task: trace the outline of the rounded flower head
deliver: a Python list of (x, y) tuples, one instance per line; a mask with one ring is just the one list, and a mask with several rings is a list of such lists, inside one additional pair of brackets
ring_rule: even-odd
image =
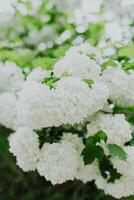
[(39, 82), (43, 80), (45, 77), (49, 75), (49, 73), (41, 68), (42, 67), (38, 67), (33, 70), (32, 71), (28, 76), (27, 79), (29, 81), (35, 81)]
[(68, 74), (75, 77), (79, 77), (85, 79), (94, 79), (92, 80), (99, 78), (99, 76), (101, 72), (101, 70), (97, 63), (85, 55), (80, 55), (82, 54), (74, 53), (76, 54), (71, 54), (67, 55), (57, 62), (54, 67), (54, 70), (53, 70), (56, 75), (57, 76), (59, 77), (67, 73)]
[(70, 142), (77, 151), (78, 152), (80, 153), (81, 156), (81, 153), (84, 147), (83, 140), (81, 136), (80, 138), (77, 134), (67, 133), (63, 133), (62, 139), (63, 141), (67, 141)]
[(78, 155), (75, 149), (76, 148), (73, 148), (72, 144), (66, 141), (62, 141), (61, 143), (45, 144), (43, 146), (40, 153), (39, 161), (37, 164), (37, 169), (40, 175), (45, 177), (47, 181), (48, 180), (51, 181), (52, 184), (60, 184), (68, 180), (74, 180), (76, 173), (78, 165)]
[(10, 93), (4, 93), (0, 95), (0, 124), (1, 124), (8, 128), (15, 129), (17, 125), (17, 103), (18, 99), (17, 98), (14, 94)]
[(23, 126), (27, 126), (33, 128), (39, 128), (50, 127), (54, 125), (56, 126), (58, 122), (56, 110), (58, 109), (56, 104), (55, 103), (55, 99), (53, 93), (53, 91), (50, 91), (49, 87), (40, 83), (32, 81), (27, 81), (23, 89), (20, 93), (19, 95), (18, 108), (18, 113), (17, 111), (18, 117), (18, 123)]
[(0, 66), (0, 93), (12, 91), (19, 91), (17, 90), (21, 89), (24, 79), (24, 77), (20, 68), (16, 66), (16, 64), (15, 63), (7, 62), (5, 63), (1, 63)]
[(133, 178), (134, 178), (134, 172), (133, 174), (134, 166), (134, 147), (132, 146), (127, 146), (123, 148), (124, 150), (127, 154), (127, 159), (126, 161), (120, 160), (119, 159), (114, 157), (114, 158), (111, 159), (112, 162), (114, 167), (116, 168), (118, 172), (128, 177)]
[(116, 114), (114, 115), (110, 114), (106, 114), (101, 113), (97, 114), (91, 119), (90, 124), (87, 125), (88, 132), (88, 136), (89, 136), (93, 135), (99, 131), (103, 131), (107, 134), (108, 138), (108, 143), (115, 144), (123, 146), (126, 142), (130, 141), (131, 137), (132, 130), (130, 125), (125, 119), (125, 115), (121, 114)]
[(89, 97), (90, 91), (91, 90), (85, 82), (81, 81), (81, 79), (73, 77), (67, 77), (69, 78), (64, 78), (59, 81), (56, 86), (56, 98), (58, 107), (60, 112), (59, 113), (62, 124), (73, 124), (82, 122), (88, 115), (89, 110), (88, 109), (90, 105), (89, 101)]
[(105, 180), (102, 176), (98, 176), (95, 182), (98, 188), (99, 189), (104, 190), (105, 194), (111, 195), (116, 198), (119, 199), (123, 197), (127, 197), (131, 195), (134, 195), (134, 189), (133, 178), (128, 178), (127, 176), (123, 176), (119, 179), (118, 179), (113, 183), (108, 183), (106, 178)]
[(102, 57), (100, 52), (99, 49), (98, 49), (90, 44), (91, 43), (84, 42), (86, 43), (79, 44), (81, 45), (71, 47), (66, 53), (67, 56), (71, 55), (70, 56), (75, 54), (84, 55), (88, 56), (89, 58), (95, 60), (98, 64), (102, 64), (104, 61), (103, 62), (103, 57)]
[(96, 184), (99, 189), (103, 189), (105, 193), (113, 196), (116, 198), (126, 197), (132, 195), (134, 195), (134, 183), (133, 185), (134, 175), (133, 171), (134, 167), (134, 147), (127, 146), (123, 148), (127, 154), (127, 159), (126, 161), (120, 160), (119, 159), (115, 157), (111, 159), (111, 161), (114, 167), (121, 175), (120, 179), (116, 179), (114, 183), (108, 183), (106, 178), (105, 180), (102, 176), (98, 176), (96, 180)]
[(71, 77), (65, 77), (56, 82), (55, 88), (51, 89), (45, 84), (38, 83), (33, 81), (28, 81), (24, 86), (24, 87), (20, 93), (19, 97), (18, 106), (18, 123), (22, 126), (28, 126), (32, 128), (41, 128), (46, 127), (59, 126), (64, 124), (68, 124), (72, 125), (77, 123), (77, 124), (82, 122), (89, 116), (93, 114), (99, 110), (102, 109), (107, 100), (108, 96), (108, 91), (106, 86), (102, 83), (94, 83), (92, 88), (89, 87), (88, 84), (83, 81), (79, 78)]
[(100, 173), (99, 169), (99, 165), (98, 165), (97, 161), (94, 161), (93, 163), (86, 165), (84, 165), (84, 162), (81, 156), (81, 162), (79, 162), (79, 168), (78, 168), (76, 177), (77, 179), (82, 181), (82, 182), (86, 183), (90, 181), (96, 180), (97, 178)]
[(10, 134), (9, 141), (10, 149), (9, 149), (11, 153), (13, 153), (14, 156), (16, 156), (17, 163), (19, 167), (23, 169), (23, 171), (27, 172), (28, 171), (32, 171), (36, 169), (36, 163), (38, 159), (39, 153), (39, 143), (37, 134), (31, 129), (26, 127), (22, 127), (24, 128), (19, 128), (16, 132), (11, 135)]
[(133, 83), (134, 79), (134, 75), (133, 73), (129, 75), (130, 74), (125, 73), (125, 71), (119, 67), (113, 68), (110, 67), (105, 70), (102, 77), (103, 77), (103, 79), (107, 85), (109, 89), (110, 93), (110, 99), (114, 102), (118, 104), (120, 104), (124, 106), (130, 106), (134, 105), (134, 85)]

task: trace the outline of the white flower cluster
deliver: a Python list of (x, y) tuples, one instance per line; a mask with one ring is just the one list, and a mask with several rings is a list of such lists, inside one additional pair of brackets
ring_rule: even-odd
[(125, 115), (123, 114), (118, 114), (112, 115), (114, 114), (109, 114), (97, 113), (96, 115), (91, 118), (90, 124), (87, 125), (88, 135), (89, 136), (94, 135), (94, 133), (96, 133), (101, 130), (107, 133), (108, 139), (107, 143), (116, 144), (117, 144), (120, 146), (124, 146), (124, 144), (128, 141), (130, 141), (132, 136), (131, 137), (132, 130), (130, 125), (125, 119)]
[(105, 180), (102, 176), (98, 176), (96, 180), (96, 184), (99, 189), (103, 189), (107, 195), (108, 194), (109, 194), (117, 198), (126, 197), (134, 194), (134, 184), (133, 186), (134, 175), (133, 171), (134, 165), (134, 158), (133, 160), (134, 152), (134, 148), (129, 146), (130, 147), (124, 147), (125, 151), (126, 152), (128, 156), (127, 161), (123, 161), (113, 157), (112, 162), (114, 166), (117, 170), (118, 172), (122, 174), (121, 178), (117, 180), (113, 183), (108, 183), (106, 179)]
[[(16, 131), (9, 137), (10, 151), (16, 158), (18, 165), (25, 171), (37, 170), (40, 175), (44, 177), (53, 184), (60, 184), (66, 181), (77, 179), (85, 183), (89, 181), (95, 181), (96, 185), (106, 193), (114, 196), (118, 198), (122, 196), (127, 196), (134, 193), (134, 187), (132, 186), (133, 176), (133, 165), (134, 167), (133, 156), (134, 148), (126, 145), (132, 138), (132, 127), (126, 119), (124, 114), (120, 113), (113, 114), (108, 100), (115, 104), (120, 104), (123, 106), (130, 106), (134, 105), (134, 98), (133, 94), (134, 88), (133, 84), (134, 76), (133, 72), (127, 73), (119, 66), (113, 68), (109, 67), (102, 72), (101, 65), (105, 60), (105, 55), (101, 56), (99, 49), (87, 43), (78, 46), (72, 47), (66, 52), (65, 56), (56, 63), (52, 71), (46, 71), (39, 67), (35, 69), (29, 74), (25, 81), (22, 71), (13, 63), (0, 64), (0, 117), (0, 124), (1, 124)], [(89, 164), (85, 164), (83, 153), (87, 144), (83, 142), (90, 136), (95, 136), (98, 131), (103, 131), (107, 136), (107, 142), (102, 141), (94, 147), (103, 149), (105, 154), (113, 165), (121, 175), (113, 184), (102, 176), (97, 157)], [(109, 144), (117, 145), (125, 151), (128, 155), (126, 162), (111, 155), (108, 149)], [(57, 131), (56, 136), (48, 135), (50, 130), (54, 129), (58, 130), (63, 127), (61, 136)], [(93, 152), (89, 153), (88, 157), (92, 159)], [(58, 137), (53, 140), (46, 140), (49, 138)], [(109, 110), (110, 114), (104, 113)], [(40, 138), (40, 133), (44, 134)], [(121, 191), (116, 191), (117, 187)], [(70, 128), (74, 128), (75, 132)]]
[(22, 87), (24, 82), (24, 76), (20, 68), (13, 63), (10, 62), (0, 63), (0, 112), (0, 124), (8, 128), (15, 129), (17, 125), (17, 104), (18, 100), (17, 93)]
[(103, 76), (102, 74), (103, 79), (108, 87), (110, 92), (110, 99), (114, 102), (120, 105), (120, 104), (124, 106), (133, 106), (134, 104), (134, 92), (133, 94), (134, 88), (134, 83), (133, 85), (134, 77), (134, 73), (130, 72), (128, 75), (121, 67), (112, 68), (110, 67), (104, 71)]
[[(85, 44), (85, 49), (82, 45), (83, 56), (76, 48), (69, 50), (65, 56), (59, 61), (55, 65), (53, 71), (54, 75), (59, 79), (55, 84), (54, 82), (54, 88), (52, 89), (46, 84), (42, 84), (41, 81), (50, 74), (38, 68), (28, 76), (27, 80), (24, 85), (23, 89), (19, 92), (19, 96), (17, 112), (17, 118), (19, 126), (27, 126), (33, 128), (42, 128), (46, 127), (59, 126), (64, 124), (68, 124), (72, 125), (83, 122), (87, 117), (92, 115), (96, 112), (102, 109), (104, 105), (107, 101), (109, 94), (107, 87), (103, 82), (100, 77), (101, 69), (99, 65), (94, 61), (86, 55), (85, 56), (84, 51), (87, 47), (87, 44)], [(85, 80), (93, 80), (93, 83), (91, 87), (89, 87)], [(91, 53), (95, 51), (93, 48), (91, 49), (89, 44), (88, 49), (92, 50)], [(80, 49), (80, 47), (77, 48)]]

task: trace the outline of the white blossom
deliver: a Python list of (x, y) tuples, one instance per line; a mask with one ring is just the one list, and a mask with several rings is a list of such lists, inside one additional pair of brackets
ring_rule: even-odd
[(122, 175), (120, 179), (116, 179), (114, 183), (108, 183), (106, 178), (105, 180), (102, 176), (98, 176), (96, 180), (96, 184), (99, 189), (103, 189), (106, 194), (109, 194), (115, 197), (116, 198), (126, 197), (130, 195), (134, 195), (134, 183), (133, 185), (134, 176), (133, 172), (134, 166), (134, 161), (133, 157), (134, 153), (134, 147), (127, 146), (123, 148), (127, 154), (127, 159), (126, 161), (120, 160), (119, 159), (115, 157), (111, 159), (113, 165), (116, 170)]
[(29, 75), (28, 74), (27, 80), (30, 81), (35, 81), (39, 82), (43, 80), (45, 77), (49, 75), (49, 72), (45, 70), (40, 67), (36, 67), (38, 68), (33, 69)]
[(134, 104), (134, 92), (133, 94), (134, 88), (134, 83), (133, 85), (134, 78), (134, 74), (128, 74), (120, 67), (113, 68), (109, 67), (104, 71), (103, 76), (102, 76), (109, 89), (110, 93), (110, 99), (114, 102), (120, 105), (120, 104), (124, 106), (133, 106)]
[(89, 56), (89, 59), (92, 55), (93, 56), (95, 60), (98, 64), (102, 64), (104, 62), (103, 59), (103, 58), (98, 48), (91, 45), (90, 43), (86, 42), (84, 43), (83, 43), (80, 45), (76, 46), (72, 46), (66, 53), (66, 55), (70, 56), (76, 54), (80, 54)]
[(85, 79), (93, 79), (93, 80), (98, 78), (101, 72), (100, 66), (94, 61), (90, 59), (90, 58), (85, 55), (81, 55), (81, 54), (76, 53), (74, 54), (69, 54), (64, 57), (56, 63), (53, 70), (56, 75), (57, 76), (59, 77), (65, 74), (66, 73), (73, 76), (78, 77)]
[(13, 153), (14, 156), (16, 156), (17, 164), (19, 167), (23, 169), (23, 171), (27, 172), (28, 171), (32, 171), (36, 169), (36, 165), (39, 155), (39, 144), (38, 135), (31, 129), (27, 127), (23, 127), (18, 129), (17, 130), (17, 131), (9, 136), (9, 141), (10, 149), (9, 149), (11, 153)]
[(18, 123), (22, 126), (27, 126), (33, 128), (40, 128), (54, 126), (58, 125), (59, 121), (57, 117), (57, 112), (58, 106), (57, 108), (55, 97), (53, 91), (50, 91), (49, 87), (40, 83), (33, 81), (29, 81), (27, 82), (26, 82), (24, 87), (21, 91), (19, 95), (17, 118), (18, 118)]
[(78, 153), (81, 155), (81, 153), (84, 147), (83, 140), (83, 138), (78, 136), (77, 134), (68, 133), (64, 132), (66, 133), (63, 133), (62, 139), (63, 141), (67, 141), (71, 143)]
[(8, 62), (4, 62), (6, 63), (0, 63), (0, 93), (4, 92), (17, 91), (22, 87), (24, 81), (24, 77), (20, 68), (14, 63)]
[(98, 188), (99, 189), (104, 190), (105, 194), (107, 194), (111, 195), (116, 198), (119, 199), (122, 197), (128, 197), (130, 195), (134, 195), (134, 189), (133, 178), (125, 176), (123, 176), (118, 180), (117, 178), (114, 183), (108, 183), (106, 178), (105, 180), (101, 175), (99, 176), (98, 176), (95, 182)]
[(116, 115), (110, 114), (106, 114), (101, 113), (97, 114), (91, 119), (89, 124), (87, 125), (88, 135), (89, 136), (93, 135), (99, 131), (103, 131), (107, 134), (108, 138), (108, 139), (107, 143), (118, 144), (116, 145), (123, 146), (126, 142), (130, 141), (132, 136), (131, 137), (132, 130), (130, 125), (125, 119), (125, 115), (123, 114), (114, 114)]
[(15, 94), (9, 93), (4, 93), (0, 95), (0, 124), (1, 124), (6, 127), (8, 128), (15, 129), (17, 125), (17, 102), (18, 100)]
[(79, 162), (79, 168), (78, 168), (76, 177), (79, 181), (80, 180), (85, 183), (95, 180), (96, 180), (100, 173), (99, 168), (97, 161), (94, 161), (93, 163), (86, 165), (85, 165), (83, 160), (81, 156), (81, 162)]
[(119, 24), (117, 23), (119, 22), (114, 21), (112, 22), (110, 22), (106, 24), (105, 29), (106, 36), (108, 39), (109, 37), (112, 43), (113, 41), (113, 43), (117, 41), (121, 41), (123, 38), (122, 30)]
[(134, 164), (134, 147), (132, 146), (127, 146), (123, 148), (127, 155), (127, 159), (126, 161), (122, 160), (119, 160), (119, 159), (115, 157), (111, 159), (112, 162), (114, 167), (118, 170), (117, 171), (125, 176), (127, 176), (129, 178), (134, 178), (134, 172), (133, 174)]
[(79, 162), (78, 155), (75, 149), (70, 142), (65, 141), (61, 141), (61, 143), (45, 144), (43, 146), (40, 153), (39, 160), (37, 164), (37, 169), (40, 175), (45, 177), (47, 181), (48, 180), (51, 181), (52, 184), (60, 184), (68, 180), (74, 180)]
[(106, 86), (102, 83), (98, 83), (98, 82), (93, 84), (92, 89), (87, 84), (83, 82), (78, 78), (72, 77), (67, 77), (69, 78), (64, 78), (60, 80), (57, 84), (56, 89), (56, 97), (58, 100), (58, 107), (61, 111), (60, 113), (63, 124), (73, 124), (82, 122), (90, 115), (92, 115), (99, 110), (102, 109), (107, 100), (108, 96), (108, 91)]

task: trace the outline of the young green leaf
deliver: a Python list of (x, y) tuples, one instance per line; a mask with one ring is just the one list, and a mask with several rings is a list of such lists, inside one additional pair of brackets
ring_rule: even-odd
[(91, 79), (84, 79), (84, 80), (88, 85), (91, 89), (92, 88), (92, 84), (95, 82)]
[(87, 145), (84, 149), (82, 153), (85, 165), (90, 164), (96, 159), (100, 160), (98, 161), (102, 160), (103, 156), (104, 158), (104, 152), (103, 148), (99, 146), (92, 145), (88, 144), (90, 145)]
[(105, 141), (106, 144), (108, 138), (106, 133), (103, 131), (98, 131), (96, 135), (97, 139), (98, 137), (98, 142), (102, 141), (101, 140)]
[(87, 138), (86, 144), (96, 145), (96, 143), (100, 143), (101, 140), (105, 141), (106, 144), (107, 138), (107, 134), (103, 131), (98, 131), (95, 135), (88, 137), (88, 140)]
[(126, 153), (122, 148), (115, 144), (108, 144), (108, 147), (110, 155), (114, 157), (116, 156), (117, 157), (121, 160), (127, 160), (127, 154)]

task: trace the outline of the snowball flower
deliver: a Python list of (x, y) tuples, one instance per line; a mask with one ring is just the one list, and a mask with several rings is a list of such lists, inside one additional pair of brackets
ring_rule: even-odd
[(28, 76), (27, 79), (29, 81), (35, 81), (39, 82), (43, 80), (45, 77), (49, 75), (49, 72), (45, 70), (40, 67), (38, 67), (33, 70), (31, 72)]
[(68, 133), (64, 132), (66, 133), (63, 133), (62, 139), (63, 141), (67, 141), (71, 143), (76, 150), (78, 153), (79, 151), (80, 156), (81, 154), (81, 153), (84, 147), (83, 140), (83, 138), (78, 136), (77, 134)]
[(133, 106), (134, 104), (134, 85), (133, 83), (134, 79), (134, 75), (133, 73), (129, 75), (120, 67), (115, 67), (117, 68), (108, 67), (104, 72), (102, 77), (104, 81), (108, 87), (110, 92), (110, 99), (114, 102), (118, 104), (120, 104), (124, 106)]
[(114, 115), (110, 114), (106, 114), (100, 113), (98, 114), (97, 114), (91, 119), (89, 124), (87, 125), (88, 135), (89, 136), (93, 135), (96, 133), (101, 130), (105, 132), (107, 134), (108, 138), (108, 139), (107, 143), (118, 144), (116, 145), (123, 146), (126, 142), (130, 141), (132, 136), (131, 137), (132, 130), (130, 125), (125, 119), (125, 115), (123, 114), (116, 114)]
[(99, 49), (91, 45), (90, 43), (86, 42), (84, 43), (83, 43), (77, 46), (72, 46), (66, 53), (67, 56), (71, 55), (69, 56), (71, 56), (75, 54), (84, 55), (86, 55), (92, 58), (92, 55), (93, 57), (98, 64), (102, 64), (104, 61), (103, 62), (103, 57), (102, 57), (100, 52)]
[(0, 95), (0, 124), (1, 124), (6, 127), (8, 128), (15, 129), (17, 124), (17, 100), (18, 100), (16, 96), (14, 95), (16, 94), (8, 93), (4, 93)]
[(96, 179), (98, 175), (99, 171), (98, 163), (95, 160), (92, 164), (86, 165), (84, 164), (83, 157), (81, 155), (83, 148), (84, 150), (84, 145), (81, 137), (78, 137), (78, 135), (70, 133), (64, 133), (62, 139), (63, 141), (67, 141), (71, 143), (72, 145), (76, 150), (79, 155), (79, 159), (77, 171), (75, 178), (84, 182), (85, 183)]
[(116, 198), (126, 197), (130, 195), (134, 195), (134, 185), (133, 183), (134, 179), (134, 175), (133, 171), (134, 167), (134, 157), (133, 159), (134, 151), (134, 147), (132, 146), (125, 146), (124, 149), (128, 156), (126, 161), (120, 160), (114, 156), (111, 160), (114, 167), (115, 168), (116, 168), (119, 173), (122, 174), (121, 178), (114, 181), (116, 182), (112, 183), (108, 183), (106, 179), (105, 180), (102, 176), (98, 176), (96, 180), (96, 184), (99, 189), (103, 189), (106, 194), (109, 194), (115, 197)]
[(0, 63), (0, 93), (5, 92), (13, 91), (17, 91), (21, 88), (23, 84), (24, 78), (23, 74), (20, 68), (14, 63), (8, 62), (4, 62), (6, 63)]
[(85, 55), (82, 55), (77, 53), (70, 55), (72, 54), (67, 55), (60, 60), (56, 63), (53, 70), (56, 75), (57, 76), (59, 77), (65, 74), (66, 73), (73, 76), (78, 77), (85, 79), (94, 79), (92, 80), (99, 78), (99, 76), (101, 72), (100, 66), (94, 61), (90, 59), (90, 58)]
[(23, 127), (21, 128), (20, 128), (14, 133), (9, 136), (9, 141), (10, 149), (9, 149), (11, 153), (13, 153), (14, 156), (16, 156), (18, 166), (23, 169), (23, 171), (27, 172), (28, 171), (32, 171), (36, 169), (36, 163), (38, 159), (39, 153), (39, 144), (38, 135), (31, 129), (27, 127)]
[(91, 89), (85, 82), (81, 81), (81, 79), (73, 77), (67, 77), (69, 78), (64, 78), (59, 81), (58, 82), (56, 86), (56, 98), (58, 101), (58, 107), (60, 111), (59, 114), (63, 124), (72, 124), (83, 122), (88, 116), (93, 114), (99, 110), (102, 109), (107, 100), (108, 96), (108, 91), (106, 86), (102, 83), (94, 83)]
[(52, 184), (60, 184), (68, 180), (74, 180), (76, 173), (78, 165), (78, 161), (79, 161), (77, 152), (76, 152), (75, 148), (73, 148), (72, 144), (66, 141), (61, 141), (61, 143), (45, 144), (43, 146), (40, 153), (39, 160), (37, 164), (37, 169), (40, 175), (45, 177), (47, 181), (48, 180), (51, 181)]
[(25, 126), (25, 125), (32, 128), (38, 128), (49, 127), (54, 125), (56, 126), (58, 122), (57, 113), (56, 111), (58, 108), (56, 104), (55, 99), (53, 92), (54, 91), (50, 91), (49, 87), (40, 83), (33, 81), (29, 81), (25, 83), (23, 90), (22, 89), (19, 95), (18, 108), (17, 116), (18, 120), (18, 122), (21, 126)]
[(79, 168), (78, 168), (76, 177), (77, 179), (82, 181), (82, 182), (86, 183), (90, 181), (96, 180), (99, 174), (100, 174), (99, 167), (97, 161), (94, 161), (93, 163), (86, 165), (85, 165), (82, 157), (81, 156), (81, 161), (79, 163)]
[(119, 26), (118, 22), (114, 21), (112, 22), (108, 22), (105, 26), (105, 33), (107, 38), (110, 38), (111, 42), (113, 42), (113, 43), (117, 41), (121, 41), (123, 38), (122, 30), (120, 24)]
[(89, 87), (88, 84), (83, 81), (79, 78), (71, 77), (65, 77), (56, 82), (54, 89), (50, 89), (47, 85), (35, 82), (36, 81), (27, 81), (19, 95), (18, 108), (18, 121), (19, 125), (24, 126), (24, 125), (28, 126), (32, 128), (41, 128), (46, 127), (59, 126), (64, 124), (68, 124), (72, 125), (78, 123), (83, 122), (88, 116), (93, 114), (99, 110), (102, 109), (107, 100), (108, 96), (108, 91), (106, 86), (102, 83), (94, 83), (92, 88)]
[(120, 173), (128, 177), (133, 178), (134, 178), (134, 172), (133, 174), (134, 166), (134, 147), (132, 146), (127, 146), (123, 148), (124, 150), (127, 154), (127, 160), (125, 161), (117, 159), (119, 158), (114, 157), (110, 160), (112, 161), (113, 165), (117, 170)]
[(98, 188), (102, 190), (104, 190), (105, 194), (107, 194), (111, 195), (116, 198), (119, 199), (122, 197), (127, 197), (131, 195), (134, 195), (134, 189), (133, 178), (125, 176), (123, 176), (119, 179), (116, 179), (114, 183), (108, 183), (106, 178), (105, 180), (102, 176), (98, 176), (95, 182)]

